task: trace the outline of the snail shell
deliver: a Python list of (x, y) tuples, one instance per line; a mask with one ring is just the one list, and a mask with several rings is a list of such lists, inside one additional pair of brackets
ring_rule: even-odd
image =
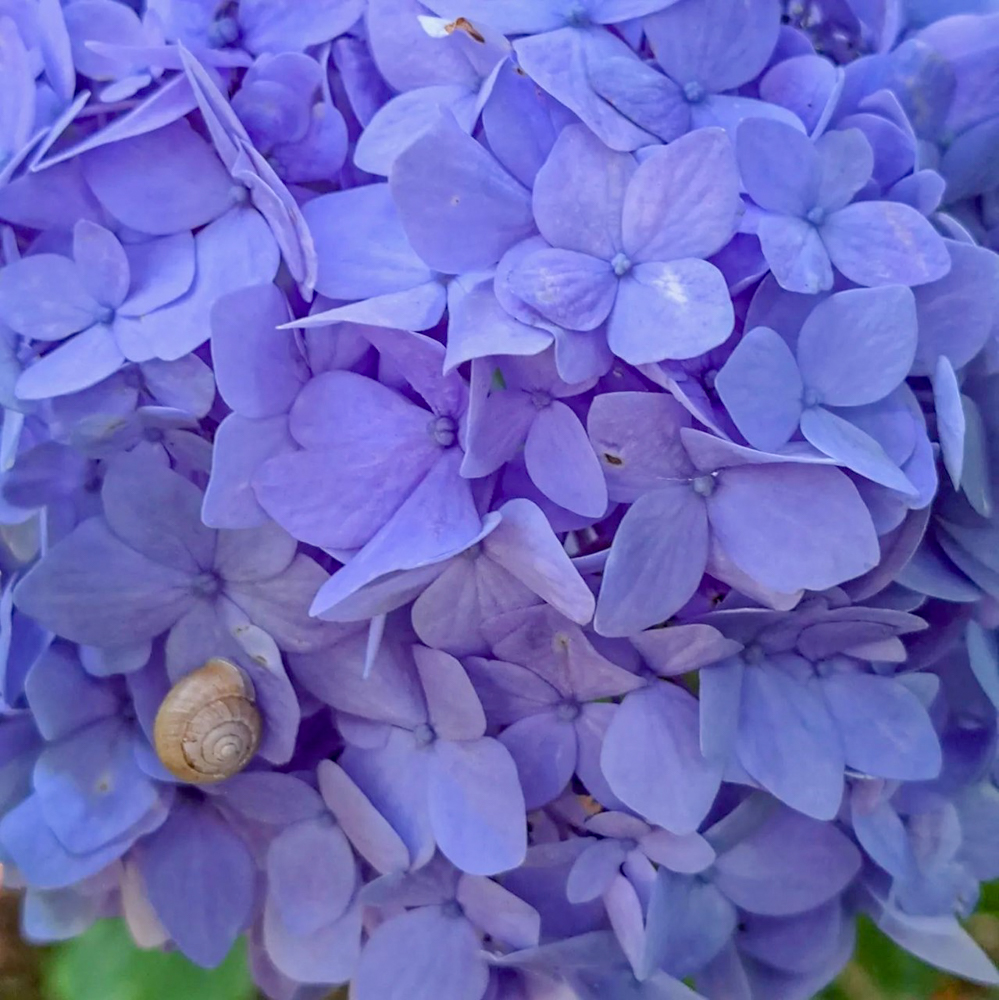
[(216, 657), (177, 682), (160, 705), (154, 724), (154, 745), (159, 759), (172, 774), (184, 781), (195, 784), (208, 784), (221, 781), (241, 771), (254, 756), (259, 746), (262, 726), (260, 714), (255, 706), (253, 689), (237, 666)]

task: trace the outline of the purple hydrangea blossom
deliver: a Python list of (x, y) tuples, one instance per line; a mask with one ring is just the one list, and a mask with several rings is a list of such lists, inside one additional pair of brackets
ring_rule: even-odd
[[(960, 924), (999, 867), (999, 525), (999, 204), (996, 16), (987, 3), (736, 0), (44, 0), (0, 3), (0, 861), (24, 891), (23, 932), (39, 943), (75, 937), (100, 918), (122, 917), (139, 946), (172, 948), (211, 968), (245, 937), (256, 984), (272, 1000), (298, 1000), (346, 983), (356, 1000), (810, 1000), (849, 961), (859, 914), (922, 960), (990, 987), (999, 974)], [(209, 784), (175, 760), (218, 743), (228, 764)]]

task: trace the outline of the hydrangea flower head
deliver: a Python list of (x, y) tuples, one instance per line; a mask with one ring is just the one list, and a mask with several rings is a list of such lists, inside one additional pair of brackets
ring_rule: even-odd
[(922, 960), (990, 988), (999, 973), (964, 928), (984, 882), (999, 877), (999, 179), (998, 16), (989, 3), (733, 0), (0, 0), (0, 862), (24, 893), (23, 930), (33, 942), (62, 941), (119, 915), (140, 947), (172, 949), (213, 968), (244, 938), (255, 983), (269, 1000), (297, 1000), (345, 986), (356, 1000), (812, 1000), (849, 962), (860, 917)]

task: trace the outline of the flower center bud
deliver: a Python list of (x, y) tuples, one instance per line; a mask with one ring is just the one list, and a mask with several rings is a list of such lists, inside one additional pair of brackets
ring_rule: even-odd
[(240, 27), (235, 18), (230, 16), (226, 16), (217, 20), (212, 27), (210, 34), (211, 41), (217, 46), (233, 45), (240, 37)]
[(815, 206), (806, 213), (806, 220), (814, 226), (819, 226), (823, 224), (826, 218), (826, 210), (819, 206)]
[(428, 746), (436, 740), (437, 735), (431, 724), (424, 723), (417, 726), (413, 731), (413, 736), (417, 746), (422, 747)]
[(454, 445), (457, 437), (457, 425), (451, 417), (441, 416), (433, 419), (430, 423), (428, 430), (435, 442), (443, 448), (449, 448)]
[(683, 93), (686, 100), (692, 104), (697, 104), (703, 102), (707, 96), (707, 92), (703, 84), (697, 81), (690, 81), (683, 86)]
[(697, 477), (691, 481), (691, 487), (695, 493), (703, 497), (710, 497), (713, 493), (716, 487), (716, 479), (714, 475), (703, 475)]
[(823, 396), (821, 392), (813, 388), (806, 387), (802, 398), (803, 404), (806, 408), (810, 408), (822, 405), (823, 401)]
[(567, 699), (561, 702), (556, 709), (556, 718), (561, 722), (571, 722), (578, 718), (581, 710), (579, 704), (572, 700)]
[(611, 262), (611, 265), (614, 272), (618, 277), (622, 277), (629, 273), (633, 266), (629, 257), (622, 252), (618, 252)]
[(542, 390), (536, 390), (531, 392), (530, 397), (533, 404), (538, 411), (542, 410), (550, 406), (553, 400), (552, 396), (549, 392)]
[(211, 571), (207, 571), (195, 576), (191, 582), (191, 591), (196, 596), (209, 599), (216, 597), (221, 589), (222, 585), (222, 581), (216, 573)]

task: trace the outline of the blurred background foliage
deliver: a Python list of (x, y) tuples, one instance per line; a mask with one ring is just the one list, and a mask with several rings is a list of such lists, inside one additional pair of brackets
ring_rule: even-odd
[[(80, 938), (55, 947), (39, 949), (26, 946), (18, 937), (17, 899), (12, 893), (0, 897), (0, 1000), (258, 1000), (246, 966), (245, 950), (238, 946), (219, 969), (207, 971), (194, 967), (179, 955), (136, 950), (120, 921), (102, 921)], [(821, 1000), (981, 1000), (996, 993), (949, 978), (896, 948), (868, 922), (861, 923), (856, 957), (836, 983), (822, 994)], [(994, 958), (999, 959), (999, 882), (987, 888), (980, 911), (969, 923), (969, 930)]]

